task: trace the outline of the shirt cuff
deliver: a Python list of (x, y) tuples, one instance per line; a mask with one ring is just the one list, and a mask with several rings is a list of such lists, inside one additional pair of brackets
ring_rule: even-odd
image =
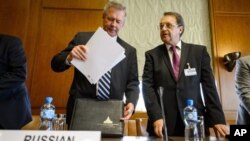
[(71, 65), (71, 61), (70, 63), (66, 58), (65, 63), (65, 64), (70, 65)]

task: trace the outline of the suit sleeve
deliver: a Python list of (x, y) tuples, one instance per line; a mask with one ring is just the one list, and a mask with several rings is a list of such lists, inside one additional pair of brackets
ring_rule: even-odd
[(52, 58), (51, 65), (52, 70), (56, 72), (62, 72), (68, 69), (69, 67), (70, 69), (70, 65), (66, 64), (66, 59), (68, 55), (74, 47), (76, 45), (77, 45), (78, 38), (78, 34), (76, 34), (74, 38), (70, 42), (67, 48), (66, 48), (59, 53), (57, 54)]
[(8, 66), (3, 68), (4, 69), (6, 69), (5, 73), (1, 74), (0, 77), (0, 91), (7, 90), (14, 88), (18, 85), (20, 85), (25, 82), (27, 75), (26, 77), (27, 67), (26, 58), (25, 54), (21, 40), (17, 38), (12, 37), (10, 38), (6, 38), (6, 44), (4, 43), (6, 46), (4, 47), (6, 52), (6, 53), (3, 54), (7, 56), (3, 56), (1, 57), (5, 57), (5, 61), (8, 62), (4, 65)]
[(125, 93), (126, 97), (126, 103), (130, 103), (130, 102), (134, 104), (134, 107), (136, 107), (139, 96), (139, 89), (138, 84), (139, 86), (138, 73), (138, 69), (137, 60), (136, 49), (133, 49), (131, 52), (129, 60), (130, 64), (128, 70), (129, 68), (128, 79), (128, 80)]
[(205, 47), (202, 51), (201, 58), (202, 58), (201, 67), (201, 81), (204, 98), (205, 102), (206, 110), (206, 116), (209, 122), (209, 125), (212, 126), (216, 124), (226, 124), (225, 119), (225, 117), (222, 108), (218, 93), (216, 88), (215, 81), (212, 71), (210, 61), (210, 57)]
[(239, 61), (238, 59), (236, 65), (235, 80), (236, 94), (238, 95), (240, 102), (240, 103), (247, 111), (250, 115), (250, 72), (249, 68), (250, 68), (249, 64), (240, 59)]
[(145, 59), (145, 64), (143, 74), (143, 83), (142, 88), (143, 92), (143, 96), (148, 115), (150, 120), (153, 122), (157, 120), (162, 118), (162, 114), (160, 109), (161, 109), (158, 101), (155, 89), (155, 85), (153, 73), (153, 64), (154, 64), (152, 56), (148, 53), (146, 51), (145, 55), (146, 61)]

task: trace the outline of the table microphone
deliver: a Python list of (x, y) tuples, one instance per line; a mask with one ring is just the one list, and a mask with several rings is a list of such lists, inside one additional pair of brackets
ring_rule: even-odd
[(164, 88), (161, 86), (159, 87), (158, 88), (158, 93), (160, 98), (160, 102), (162, 113), (164, 128), (164, 134), (165, 132), (164, 137), (164, 141), (168, 141), (168, 136), (166, 123), (165, 116), (164, 108), (163, 101), (163, 92)]

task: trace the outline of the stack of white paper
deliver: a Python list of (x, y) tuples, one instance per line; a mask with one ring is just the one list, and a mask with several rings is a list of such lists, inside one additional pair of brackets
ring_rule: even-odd
[(103, 74), (110, 70), (118, 63), (123, 59), (125, 58), (125, 54), (124, 53), (125, 51), (123, 47), (119, 44), (105, 31), (100, 27), (99, 27), (92, 37), (90, 39), (86, 45), (87, 47), (88, 45), (87, 60), (85, 61), (79, 60), (74, 58), (71, 62), (78, 70), (84, 74), (91, 84), (96, 84)]

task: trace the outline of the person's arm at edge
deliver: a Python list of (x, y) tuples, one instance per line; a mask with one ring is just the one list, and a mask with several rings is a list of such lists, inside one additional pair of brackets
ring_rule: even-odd
[(9, 47), (6, 47), (8, 51), (8, 59), (9, 61), (7, 65), (9, 67), (7, 72), (0, 76), (0, 90), (10, 89), (11, 88), (16, 87), (16, 85), (24, 83), (27, 77), (27, 65), (26, 58), (22, 42), (19, 38), (15, 37), (10, 37), (12, 38), (5, 38), (6, 44)]
[(211, 126), (219, 136), (221, 136), (225, 137), (227, 133), (228, 135), (229, 133), (229, 131), (226, 125), (225, 117), (217, 91), (214, 78), (211, 67), (210, 62), (210, 57), (205, 47), (204, 48), (202, 52), (202, 63), (201, 61), (202, 66), (201, 70), (202, 72), (201, 76), (202, 76), (201, 80), (202, 84), (204, 97), (206, 105), (206, 110), (207, 119), (211, 120), (210, 121)]
[(131, 52), (130, 52), (128, 60), (130, 65), (129, 66), (129, 73), (127, 87), (125, 92), (126, 100), (126, 104), (124, 108), (124, 115), (123, 119), (127, 119), (131, 118), (131, 117), (135, 111), (135, 108), (137, 104), (139, 96), (139, 87), (138, 70), (137, 57), (136, 53), (136, 49), (134, 48), (132, 48)]

